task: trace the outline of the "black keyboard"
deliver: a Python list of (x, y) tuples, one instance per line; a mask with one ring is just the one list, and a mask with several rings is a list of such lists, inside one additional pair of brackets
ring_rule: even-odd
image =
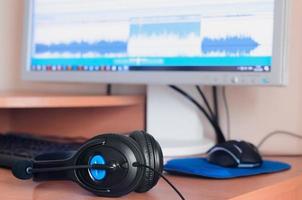
[(8, 133), (6, 134), (0, 134), (0, 167), (8, 168), (12, 168), (15, 162), (22, 160), (29, 159), (34, 159), (35, 157), (44, 153), (49, 153), (70, 151), (74, 151), (78, 149), (82, 145), (84, 141), (80, 141), (80, 139), (63, 138), (49, 137), (45, 137), (34, 136), (30, 134), (18, 133)]

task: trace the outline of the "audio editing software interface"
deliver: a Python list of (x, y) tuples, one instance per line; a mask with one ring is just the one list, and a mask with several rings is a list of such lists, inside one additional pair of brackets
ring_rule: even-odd
[(32, 6), (31, 21), (32, 26), (30, 31), (31, 43), (31, 65), (29, 70), (34, 71), (108, 71), (112, 72), (141, 71), (222, 71), (271, 72), (273, 41), (274, 19), (274, 0), (144, 0), (34, 0)]

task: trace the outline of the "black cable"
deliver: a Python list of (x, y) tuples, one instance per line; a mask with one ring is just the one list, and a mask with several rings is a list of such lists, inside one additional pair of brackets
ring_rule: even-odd
[(187, 93), (181, 89), (176, 86), (172, 85), (170, 85), (170, 89), (171, 88), (185, 97), (190, 101), (202, 112), (213, 127), (217, 136), (217, 143), (222, 143), (226, 142), (224, 135), (221, 129), (214, 119), (211, 118), (211, 117), (203, 107), (193, 98)]
[[(292, 132), (280, 130), (277, 130), (269, 133), (258, 143), (257, 148), (260, 149), (265, 143), (267, 141), (271, 138), (277, 135), (285, 135), (300, 139), (302, 140), (302, 135), (297, 134)], [(222, 87), (222, 94), (224, 106), (225, 107), (227, 128), (227, 139), (230, 140), (231, 134), (230, 110), (228, 102), (227, 94), (226, 89), (226, 87)]]
[(219, 119), (219, 110), (218, 95), (218, 90), (217, 86), (213, 86), (212, 88), (213, 96), (213, 106), (214, 104), (213, 108), (214, 107), (213, 111), (215, 116), (214, 118), (216, 122), (219, 125), (220, 124)]
[[(72, 170), (86, 169), (105, 170), (114, 170), (119, 167), (119, 165), (114, 163), (110, 164), (112, 165), (95, 164), (91, 165), (78, 165), (59, 167), (45, 168), (35, 169), (31, 167), (28, 167), (26, 170), (27, 173), (30, 174), (38, 173), (51, 172), (63, 171)], [(186, 200), (185, 199), (179, 190), (163, 175), (161, 173), (150, 167), (149, 166), (138, 163), (133, 163), (133, 167), (143, 167), (153, 171), (155, 173), (166, 181), (180, 197), (182, 200)]]
[(214, 120), (214, 118), (215, 116), (211, 107), (208, 100), (207, 99), (204, 93), (200, 87), (200, 86), (197, 85), (196, 88), (198, 92), (203, 100), (207, 108), (209, 113)]
[(185, 199), (181, 192), (161, 173), (150, 167), (142, 164), (137, 163), (133, 163), (133, 167), (143, 167), (153, 171), (155, 173), (166, 181), (179, 196), (182, 200), (186, 200)]
[(261, 140), (257, 146), (258, 149), (260, 149), (265, 142), (270, 138), (276, 135), (286, 135), (294, 137), (300, 139), (302, 139), (302, 135), (299, 135), (288, 131), (276, 130), (278, 131), (274, 131), (270, 133)]
[[(28, 174), (40, 173), (47, 172), (53, 172), (62, 171), (73, 170), (86, 169), (105, 170), (114, 170), (119, 167), (119, 165), (115, 163), (110, 164), (112, 165), (95, 164), (91, 165), (78, 165), (70, 166), (58, 167), (46, 168), (34, 169), (31, 167), (29, 167), (26, 169)], [(186, 200), (185, 199), (179, 190), (163, 175), (161, 173), (150, 167), (142, 164), (137, 163), (133, 163), (133, 167), (143, 167), (151, 170), (166, 181), (180, 197), (182, 200)]]
[(226, 90), (226, 87), (222, 87), (222, 96), (225, 109), (226, 117), (227, 133), (227, 139), (230, 140), (231, 138), (231, 123), (230, 110), (229, 106), (228, 101)]
[[(209, 115), (211, 115), (212, 119), (215, 120), (217, 125), (219, 126), (219, 114), (218, 100), (218, 95), (217, 88), (215, 87), (212, 88), (213, 94), (213, 98), (214, 112), (212, 109), (207, 98), (206, 97), (204, 93), (201, 89), (200, 86), (196, 86), (196, 88), (198, 92), (203, 100), (208, 110)], [(219, 134), (216, 132), (215, 130), (216, 134)]]
[[(277, 130), (269, 133), (258, 143), (257, 148), (259, 149), (263, 146), (265, 142), (276, 135), (285, 135), (297, 138), (302, 140), (302, 135), (297, 134), (292, 132), (280, 130)], [(225, 108), (227, 124), (227, 139), (230, 140), (231, 132), (230, 112), (230, 110), (227, 97), (226, 88), (227, 87), (222, 87), (222, 95)]]
[(112, 84), (108, 84), (107, 87), (106, 95), (107, 94), (109, 96), (113, 95), (112, 94)]

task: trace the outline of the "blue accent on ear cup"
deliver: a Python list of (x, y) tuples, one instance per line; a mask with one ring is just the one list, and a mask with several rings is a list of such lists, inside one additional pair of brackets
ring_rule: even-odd
[[(89, 174), (91, 178), (95, 181), (99, 181), (103, 180), (106, 176), (106, 170), (101, 170), (89, 169)], [(90, 160), (89, 165), (98, 164), (105, 164), (105, 160), (104, 160), (103, 156), (99, 155), (97, 155), (93, 156)]]

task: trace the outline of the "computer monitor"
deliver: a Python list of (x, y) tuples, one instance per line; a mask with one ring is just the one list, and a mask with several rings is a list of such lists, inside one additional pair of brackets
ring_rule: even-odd
[(26, 23), (24, 38), (24, 79), (38, 81), (89, 82), (114, 83), (169, 84), (235, 85), (282, 85), (287, 83), (286, 69), (287, 35), (288, 0), (157, 0), (51, 0), (26, 0)]

